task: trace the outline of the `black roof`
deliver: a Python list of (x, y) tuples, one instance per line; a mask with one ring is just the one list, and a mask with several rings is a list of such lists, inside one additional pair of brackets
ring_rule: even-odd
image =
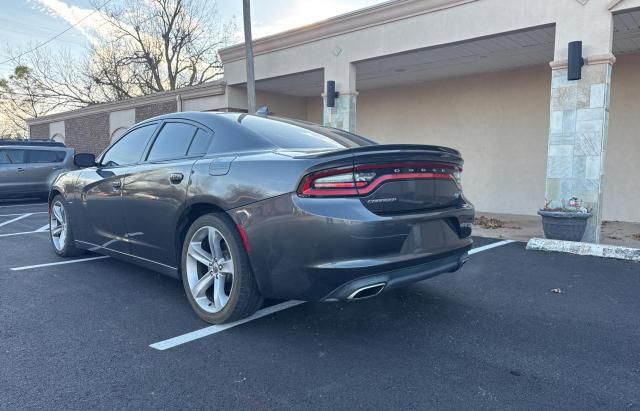
[(42, 140), (32, 139), (28, 140), (12, 139), (11, 140), (7, 139), (0, 139), (0, 146), (45, 146), (62, 147), (66, 147), (64, 143), (58, 142), (51, 140)]

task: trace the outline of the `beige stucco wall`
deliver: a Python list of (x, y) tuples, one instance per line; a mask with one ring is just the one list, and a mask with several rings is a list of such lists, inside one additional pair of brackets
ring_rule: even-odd
[(219, 109), (227, 107), (227, 103), (226, 98), (224, 94), (218, 94), (220, 95), (207, 96), (188, 99), (183, 99), (182, 104), (182, 111), (210, 111)]
[(547, 65), (518, 70), (480, 75), (396, 88), (371, 91), (360, 91), (357, 108), (358, 112), (357, 133), (384, 143), (413, 143), (445, 145), (461, 150), (465, 160), (463, 179), (466, 194), (479, 211), (533, 215), (544, 202), (549, 113), (551, 70)]
[(257, 108), (266, 105), (268, 106), (270, 111), (274, 113), (278, 116), (304, 120), (306, 120), (307, 115), (306, 108), (306, 101), (304, 97), (298, 97), (285, 95), (277, 93), (267, 92), (258, 90), (256, 93), (256, 104)]
[(316, 97), (310, 97), (306, 99), (306, 117), (307, 121), (310, 121), (315, 123), (322, 124), (323, 122), (323, 100), (321, 96)]
[[(583, 56), (605, 55), (611, 51), (612, 21), (609, 6), (613, 0), (538, 0), (534, 2), (523, 0), (484, 0), (467, 2), (450, 0), (417, 0), (376, 6), (379, 11), (359, 17), (355, 23), (347, 17), (339, 17), (322, 24), (255, 40), (254, 50), (256, 79), (271, 78), (299, 72), (325, 68), (325, 78), (334, 78), (338, 92), (351, 91), (350, 82), (349, 63), (412, 50), (446, 44), (533, 27), (554, 24), (556, 28), (555, 49), (555, 60), (567, 59), (567, 43), (580, 38), (583, 42)], [(221, 51), (225, 66), (225, 80), (230, 84), (239, 84), (246, 81), (246, 66), (241, 45)], [(393, 13), (391, 9), (404, 9), (404, 15), (380, 22), (377, 15)], [(640, 4), (640, 0), (624, 0), (615, 7), (617, 11), (634, 7)], [(426, 13), (434, 5), (443, 6)]]
[(640, 222), (640, 54), (619, 56), (613, 68), (611, 98), (609, 132), (605, 162), (605, 173), (603, 211), (603, 219), (608, 220), (616, 220)]

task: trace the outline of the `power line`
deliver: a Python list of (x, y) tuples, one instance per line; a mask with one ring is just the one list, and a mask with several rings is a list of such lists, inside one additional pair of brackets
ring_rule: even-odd
[(10, 58), (4, 61), (0, 62), (0, 66), (1, 65), (14, 61), (19, 58), (25, 55), (35, 51), (41, 47), (55, 40), (69, 31), (97, 12), (113, 0), (106, 0), (102, 5), (98, 7), (93, 11), (66, 29), (56, 35), (28, 50), (22, 53), (17, 56)]

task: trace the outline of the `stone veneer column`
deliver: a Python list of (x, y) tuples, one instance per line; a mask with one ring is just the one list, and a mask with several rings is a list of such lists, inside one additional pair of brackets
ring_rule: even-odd
[(341, 129), (355, 133), (356, 129), (356, 101), (358, 92), (341, 93), (335, 100), (335, 107), (326, 107), (326, 97), (323, 93), (323, 111), (324, 109), (323, 121), (324, 125)]
[(553, 67), (552, 78), (551, 108), (546, 185), (546, 199), (554, 204), (567, 203), (570, 198), (575, 196), (583, 200), (585, 206), (592, 209), (593, 215), (590, 219), (582, 241), (599, 243), (602, 211), (602, 198), (604, 175), (604, 166), (608, 128), (611, 75), (614, 56), (590, 62), (582, 68), (582, 80), (567, 81), (567, 67)]

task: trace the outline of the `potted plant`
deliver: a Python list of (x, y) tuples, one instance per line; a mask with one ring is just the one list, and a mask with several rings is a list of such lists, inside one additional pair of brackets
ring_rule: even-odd
[(585, 231), (588, 220), (592, 214), (590, 209), (583, 207), (581, 200), (576, 197), (572, 197), (566, 205), (564, 201), (560, 203), (550, 201), (546, 201), (544, 208), (537, 212), (542, 217), (543, 229), (546, 238), (569, 241), (581, 241)]

